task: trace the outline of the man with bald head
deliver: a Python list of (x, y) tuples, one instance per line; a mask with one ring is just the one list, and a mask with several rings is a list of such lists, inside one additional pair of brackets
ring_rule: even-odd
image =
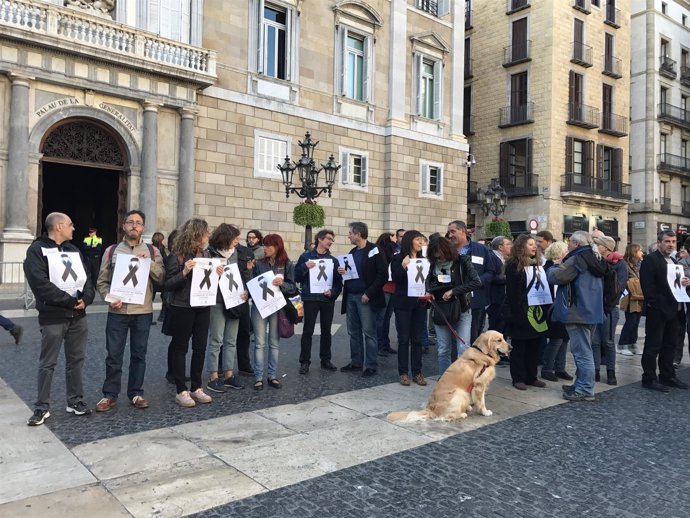
[(86, 272), (83, 259), (78, 248), (71, 243), (75, 225), (66, 214), (55, 212), (48, 215), (45, 221), (46, 232), (32, 243), (28, 249), (24, 265), (25, 276), (35, 297), (42, 339), (38, 377), (38, 393), (34, 413), (26, 423), (31, 426), (41, 425), (49, 417), (50, 393), (53, 375), (61, 346), (64, 340), (66, 364), (65, 372), (67, 388), (67, 402), (66, 411), (78, 416), (89, 415), (91, 411), (83, 400), (82, 369), (84, 361), (88, 331), (85, 308), (94, 300), (95, 292), (92, 282)]

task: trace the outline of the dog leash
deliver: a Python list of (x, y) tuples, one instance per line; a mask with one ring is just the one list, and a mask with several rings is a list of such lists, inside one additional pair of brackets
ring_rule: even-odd
[(453, 327), (449, 322), (432, 296), (427, 299), (435, 310), (441, 315), (445, 323), (452, 334), (452, 335), (464, 345), (466, 345), (466, 343), (457, 333)]

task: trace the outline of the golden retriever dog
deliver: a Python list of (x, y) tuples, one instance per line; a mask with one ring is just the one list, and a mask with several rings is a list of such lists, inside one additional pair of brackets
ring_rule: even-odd
[(394, 422), (412, 422), (430, 420), (453, 421), (466, 418), (468, 412), (472, 411), (472, 404), (476, 405), (478, 412), (485, 416), (491, 416), (492, 412), (485, 406), (485, 392), (488, 386), (495, 376), (495, 366), (499, 360), (501, 355), (508, 355), (511, 349), (501, 333), (496, 331), (487, 331), (478, 337), (474, 343), (447, 369), (438, 381), (424, 409), (420, 411), (400, 412), (394, 412), (388, 415), (388, 420)]

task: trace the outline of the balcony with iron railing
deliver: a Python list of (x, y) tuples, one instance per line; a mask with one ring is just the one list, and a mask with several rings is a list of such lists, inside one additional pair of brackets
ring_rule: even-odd
[(469, 203), (473, 203), (478, 201), (477, 194), (477, 189), (478, 183), (475, 181), (468, 181), (467, 202)]
[(0, 5), (0, 33), (6, 38), (23, 42), (33, 47), (41, 47), (88, 58), (96, 57), (114, 66), (121, 66), (151, 73), (156, 73), (203, 86), (209, 86), (216, 81), (216, 53), (211, 50), (164, 38), (158, 35), (75, 9), (58, 6), (36, 0), (1, 0)]
[(690, 67), (686, 66), (681, 66), (680, 69), (680, 83), (686, 86), (690, 86)]
[(674, 106), (667, 103), (660, 103), (658, 106), (658, 120), (670, 123), (690, 130), (690, 112), (687, 110), (680, 107)]
[(472, 58), (468, 58), (466, 57), (464, 61), (464, 77), (465, 79), (469, 79), (473, 77), (473, 60)]
[(592, 52), (593, 54), (592, 47), (581, 42), (573, 41), (571, 44), (571, 62), (582, 66), (588, 68), (593, 65)]
[(605, 14), (604, 23), (615, 28), (621, 28), (621, 10), (615, 7), (615, 4), (607, 3), (605, 10)]
[(572, 102), (568, 104), (568, 118), (566, 122), (568, 124), (590, 129), (595, 128), (599, 126), (599, 109), (585, 104)]
[(628, 133), (628, 120), (626, 117), (616, 114), (604, 111), (601, 115), (601, 123), (598, 132), (607, 134), (618, 137), (625, 137)]
[(576, 9), (586, 14), (590, 14), (591, 10), (591, 4), (590, 0), (571, 0), (571, 6)]
[(662, 75), (671, 79), (675, 79), (677, 75), (676, 66), (677, 62), (669, 57), (661, 56), (660, 59), (659, 73)]
[(603, 74), (613, 78), (618, 79), (622, 78), (622, 60), (614, 56), (605, 54), (603, 56), (603, 64), (604, 64), (602, 72)]
[(579, 195), (596, 196), (627, 201), (631, 201), (631, 188), (630, 184), (571, 172), (561, 176), (561, 184), (560, 191), (562, 197), (572, 195)]
[(517, 64), (529, 61), (531, 60), (531, 40), (524, 41), (526, 42), (506, 47), (504, 47), (503, 56), (503, 67), (510, 67)]
[(671, 213), (671, 199), (667, 197), (660, 197), (660, 211), (663, 213), (667, 213), (667, 214)]
[(474, 127), (474, 115), (463, 115), (463, 135), (470, 136), (475, 134)]
[(499, 109), (499, 128), (509, 127), (519, 125), (533, 123), (534, 119), (533, 113), (534, 107), (534, 102), (528, 102), (523, 104), (509, 105)]
[(661, 173), (673, 173), (680, 174), (687, 177), (690, 177), (690, 159), (682, 156), (675, 155), (668, 153), (661, 153), (657, 155), (657, 171)]
[(507, 0), (506, 14), (512, 14), (514, 13), (530, 7), (530, 0)]
[(499, 183), (505, 190), (509, 197), (533, 196), (539, 194), (538, 179), (538, 175), (529, 173), (520, 175), (503, 174), (499, 176)]
[(473, 10), (469, 7), (471, 7), (471, 5), (468, 1), (465, 6), (465, 29), (467, 30), (472, 29), (473, 25)]

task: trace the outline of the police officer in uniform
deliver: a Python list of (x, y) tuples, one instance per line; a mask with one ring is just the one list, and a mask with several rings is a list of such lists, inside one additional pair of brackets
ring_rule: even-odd
[(102, 254), (103, 244), (102, 238), (97, 236), (97, 229), (94, 227), (90, 227), (88, 236), (83, 239), (82, 249), (86, 264), (86, 270), (94, 284), (98, 278)]

